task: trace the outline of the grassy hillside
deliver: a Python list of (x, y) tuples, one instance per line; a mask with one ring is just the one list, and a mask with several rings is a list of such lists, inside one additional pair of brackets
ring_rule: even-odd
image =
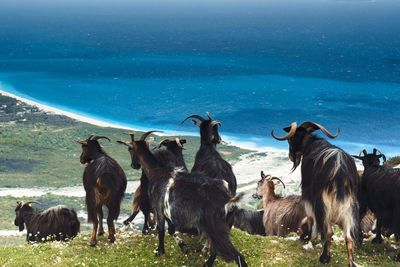
[[(67, 244), (58, 242), (42, 244), (0, 247), (0, 266), (7, 266), (141, 266), (201, 266), (207, 258), (207, 255), (201, 255), (202, 242), (196, 237), (184, 237), (190, 249), (189, 255), (183, 255), (170, 236), (166, 235), (166, 255), (156, 259), (153, 252), (157, 245), (157, 239), (154, 235), (150, 236), (144, 236), (130, 232), (125, 232), (117, 236), (117, 242), (111, 245), (107, 243), (105, 237), (101, 238), (98, 246), (94, 249), (88, 245), (90, 237), (86, 232)], [(310, 249), (303, 248), (304, 244), (294, 237), (283, 239), (285, 238), (251, 236), (237, 230), (232, 230), (232, 236), (233, 242), (246, 258), (247, 263), (251, 266), (345, 266), (347, 261), (345, 247), (343, 242), (334, 242), (332, 258), (332, 262), (327, 265), (320, 265), (318, 261), (319, 255), (322, 249), (316, 242), (314, 248)], [(363, 247), (356, 250), (356, 262), (365, 266), (399, 266), (392, 259), (395, 252), (390, 244), (376, 245), (368, 241)], [(233, 264), (228, 264), (219, 259), (214, 266), (236, 266)]]
[[(76, 121), (64, 116), (47, 114), (34, 107), (30, 106), (11, 98), (0, 95), (0, 187), (55, 187), (76, 185), (82, 183), (81, 179), (84, 166), (80, 164), (79, 159), (82, 147), (74, 142), (79, 139), (85, 139), (92, 134), (108, 136), (112, 140), (111, 144), (104, 139), (101, 143), (106, 151), (120, 163), (130, 180), (139, 179), (140, 172), (131, 169), (129, 155), (125, 147), (115, 142), (122, 139), (129, 140), (128, 136), (124, 134), (126, 130), (100, 127)], [(183, 137), (187, 139), (185, 146), (185, 159), (189, 167), (193, 164), (194, 157), (199, 145), (199, 137)], [(248, 151), (233, 146), (221, 145), (220, 150), (230, 162), (234, 162), (238, 156)], [(168, 137), (157, 137), (155, 142)]]

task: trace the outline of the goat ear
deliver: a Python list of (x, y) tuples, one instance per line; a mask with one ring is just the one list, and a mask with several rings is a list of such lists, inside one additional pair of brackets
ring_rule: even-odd
[(357, 159), (362, 160), (362, 157), (355, 155), (350, 155), (353, 157)]
[(146, 139), (146, 141), (147, 145), (149, 145), (153, 143), (155, 139), (154, 137), (150, 137)]

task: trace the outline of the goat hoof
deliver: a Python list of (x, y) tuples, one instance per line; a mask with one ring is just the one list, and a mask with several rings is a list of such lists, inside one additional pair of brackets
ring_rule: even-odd
[(97, 241), (93, 240), (91, 240), (90, 245), (91, 247), (95, 247), (97, 243)]
[(395, 261), (400, 262), (400, 253), (398, 253), (394, 258)]
[(155, 254), (156, 257), (160, 257), (164, 254), (164, 250), (157, 250)]
[(183, 244), (179, 245), (182, 252), (182, 253), (187, 254), (188, 254), (189, 250), (186, 244)]
[(111, 243), (111, 244), (115, 242), (115, 240), (116, 240), (114, 236), (112, 236), (108, 238), (109, 243)]
[(147, 230), (143, 230), (142, 233), (144, 235), (149, 235), (150, 233), (151, 232)]
[(383, 241), (384, 240), (380, 237), (377, 237), (373, 238), (371, 242), (375, 244), (381, 244)]
[(330, 262), (331, 256), (322, 254), (319, 259), (320, 262), (324, 264), (326, 264)]
[(126, 226), (129, 225), (130, 222), (126, 220), (124, 222), (123, 220), (123, 224)]
[(105, 231), (104, 233), (104, 231), (99, 231), (98, 234), (98, 236), (104, 236)]

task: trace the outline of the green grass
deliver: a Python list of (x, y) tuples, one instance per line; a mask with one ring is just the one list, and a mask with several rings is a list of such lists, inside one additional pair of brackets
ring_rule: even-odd
[[(122, 139), (129, 140), (128, 136), (124, 134), (126, 130), (100, 127), (76, 121), (63, 116), (47, 114), (25, 104), (0, 95), (0, 187), (56, 187), (78, 185), (82, 183), (82, 174), (84, 167), (79, 161), (82, 147), (74, 142), (79, 139), (86, 139), (90, 134), (104, 135), (112, 139), (111, 143), (105, 140), (100, 141), (107, 153), (118, 161), (126, 173), (129, 180), (139, 179), (141, 171), (134, 171), (130, 166), (130, 158), (126, 147), (120, 145), (115, 142)], [(181, 138), (187, 139), (184, 154), (188, 167), (192, 166), (195, 154), (199, 146), (199, 137), (186, 136)], [(219, 149), (230, 163), (234, 163), (240, 155), (250, 151), (231, 146), (222, 144)], [(164, 137), (155, 137), (155, 143), (169, 136)], [(7, 105), (6, 109), (1, 105)]]
[[(105, 237), (101, 238), (96, 249), (88, 245), (90, 237), (88, 233), (84, 232), (77, 238), (69, 243), (57, 242), (42, 244), (27, 244), (16, 246), (6, 246), (0, 247), (0, 266), (7, 266), (130, 266), (201, 266), (209, 255), (201, 255), (202, 244), (198, 237), (185, 236), (184, 239), (190, 250), (188, 255), (183, 255), (171, 237), (167, 235), (165, 244), (166, 254), (159, 258), (155, 257), (153, 252), (157, 246), (157, 239), (155, 235), (145, 236), (130, 232), (118, 234), (116, 244), (108, 244)], [(249, 266), (345, 266), (347, 261), (344, 242), (334, 243), (332, 249), (332, 259), (330, 264), (324, 265), (319, 264), (318, 260), (321, 248), (317, 247), (309, 250), (304, 249), (302, 241), (273, 237), (267, 237), (251, 236), (234, 229), (232, 233), (232, 242), (245, 257)], [(399, 266), (392, 259), (395, 253), (388, 243), (377, 245), (367, 241), (363, 246), (355, 251), (356, 262), (364, 266)], [(227, 264), (218, 258), (215, 266), (236, 266), (233, 264)]]

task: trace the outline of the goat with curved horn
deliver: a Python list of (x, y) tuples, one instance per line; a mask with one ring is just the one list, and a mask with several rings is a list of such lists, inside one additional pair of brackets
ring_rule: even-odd
[(210, 112), (207, 111), (206, 114), (210, 121), (214, 120), (213, 119), (211, 116)]
[(101, 139), (105, 139), (109, 141), (110, 143), (111, 141), (108, 137), (104, 136), (93, 136), (91, 140), (97, 141), (97, 140)]
[(359, 154), (359, 157), (362, 157), (362, 154), (365, 156), (368, 154), (366, 149), (362, 149)]
[(131, 138), (132, 143), (134, 140), (134, 132), (128, 132), (130, 133), (125, 133), (125, 134), (130, 136)]
[(270, 181), (276, 180), (280, 182), (283, 186), (285, 189), (286, 187), (284, 183), (280, 178), (276, 177), (272, 177), (271, 179), (270, 177)]
[(192, 114), (190, 115), (184, 119), (181, 123), (183, 123), (190, 118), (194, 118), (200, 120), (202, 122), (206, 121), (206, 119), (201, 116), (197, 114)]
[(125, 141), (122, 141), (118, 140), (117, 143), (125, 145), (129, 147), (133, 147), (132, 146), (129, 142)]
[(157, 132), (161, 133), (161, 131), (154, 130), (146, 132), (141, 136), (140, 141), (145, 141), (148, 136), (153, 133)]
[[(290, 128), (290, 129), (286, 135), (281, 137), (279, 137), (274, 134), (274, 130), (272, 130), (271, 134), (273, 138), (274, 138), (280, 141), (286, 140), (293, 136), (296, 132), (297, 128), (297, 124), (296, 122), (292, 122)], [(285, 130), (287, 129), (286, 127)]]
[(312, 122), (303, 122), (300, 127), (302, 127), (309, 131), (310, 132), (312, 132), (319, 129), (326, 135), (330, 138), (335, 138), (339, 135), (340, 131), (340, 129), (337, 129), (337, 133), (335, 134), (330, 133), (325, 127), (320, 124)]

